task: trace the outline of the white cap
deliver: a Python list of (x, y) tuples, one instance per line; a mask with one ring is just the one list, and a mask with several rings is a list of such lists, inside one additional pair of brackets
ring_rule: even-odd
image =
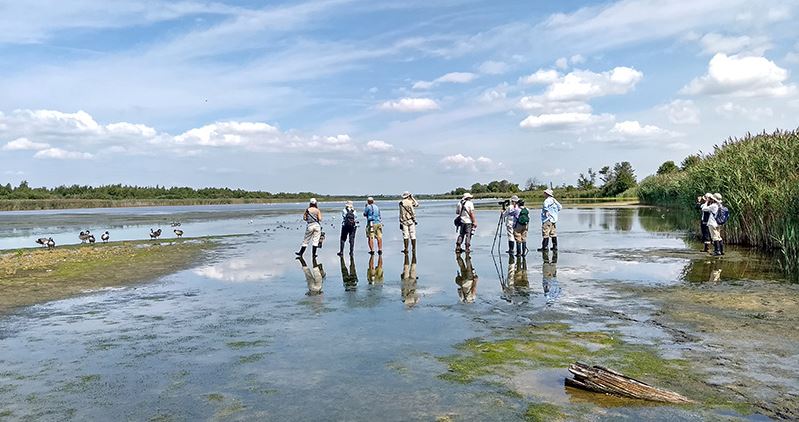
[(373, 202), (374, 200), (374, 198), (370, 196), (367, 199), (368, 202)]
[(353, 201), (349, 200), (346, 203), (346, 207), (351, 208), (355, 207), (354, 206)]
[(722, 195), (720, 193), (716, 193), (712, 195), (714, 196), (713, 197), (716, 202), (722, 202)]
[(317, 203), (317, 199), (315, 198), (311, 198), (310, 200), (310, 204), (312, 205), (316, 205)]
[(465, 194), (464, 192), (462, 199), (469, 199), (473, 198), (473, 195), (471, 193), (467, 192)]
[(519, 197), (517, 195), (513, 195), (510, 199), (511, 202), (517, 202), (519, 201)]

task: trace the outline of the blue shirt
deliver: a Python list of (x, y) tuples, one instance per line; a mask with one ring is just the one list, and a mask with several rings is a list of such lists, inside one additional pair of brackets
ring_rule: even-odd
[(558, 218), (558, 214), (562, 207), (560, 203), (552, 197), (549, 197), (544, 200), (542, 210), (541, 216), (542, 220), (542, 224), (549, 220), (553, 223), (557, 223)]
[(381, 224), (381, 216), (379, 208), (376, 204), (369, 204), (365, 207), (363, 215), (367, 218), (367, 223), (372, 224)]

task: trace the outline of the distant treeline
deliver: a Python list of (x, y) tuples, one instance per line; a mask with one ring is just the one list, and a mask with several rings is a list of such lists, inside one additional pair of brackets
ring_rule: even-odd
[(266, 191), (250, 191), (238, 189), (207, 187), (203, 188), (180, 187), (150, 186), (144, 187), (118, 184), (98, 186), (74, 185), (49, 188), (45, 187), (30, 187), (27, 181), (22, 181), (18, 186), (14, 187), (9, 183), (5, 185), (0, 185), (0, 199), (25, 200), (70, 199), (105, 200), (174, 200), (197, 199), (293, 199), (302, 198), (306, 199), (317, 195), (311, 192), (285, 193), (287, 192), (273, 193)]

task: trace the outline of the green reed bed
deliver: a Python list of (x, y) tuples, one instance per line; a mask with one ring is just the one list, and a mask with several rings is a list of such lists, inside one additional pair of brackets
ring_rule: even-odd
[(754, 134), (738, 139), (729, 139), (720, 145), (716, 145), (713, 152), (702, 156), (694, 165), (677, 172), (646, 177), (638, 186), (638, 196), (642, 203), (668, 206), (687, 210), (693, 207), (697, 197), (707, 192), (718, 192), (723, 195), (725, 205), (730, 209), (731, 217), (725, 228), (725, 238), (728, 243), (754, 246), (764, 250), (779, 250), (782, 267), (795, 281), (799, 280), (799, 195), (799, 130)]

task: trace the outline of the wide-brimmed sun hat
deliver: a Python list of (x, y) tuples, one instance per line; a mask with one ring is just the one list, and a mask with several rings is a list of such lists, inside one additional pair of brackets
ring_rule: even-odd
[(402, 198), (407, 198), (411, 196), (411, 193), (408, 191), (406, 191), (402, 193)]
[(349, 200), (346, 203), (346, 207), (349, 208), (353, 208), (354, 206), (353, 201)]
[(465, 194), (464, 192), (462, 199), (469, 199), (473, 198), (473, 195), (471, 193), (467, 192)]
[(707, 193), (703, 196), (707, 199), (713, 198), (713, 194), (711, 193)]
[(317, 199), (315, 198), (311, 198), (310, 200), (310, 204), (312, 205), (316, 205), (317, 203)]
[(715, 193), (712, 195), (714, 200), (718, 202), (722, 202), (722, 195), (719, 193)]
[(552, 189), (548, 188), (549, 189), (544, 190), (544, 194), (554, 197), (554, 193)]
[(368, 202), (373, 202), (374, 200), (374, 198), (370, 196), (367, 199)]
[(519, 197), (517, 195), (513, 195), (510, 199), (511, 202), (517, 202), (519, 201)]

